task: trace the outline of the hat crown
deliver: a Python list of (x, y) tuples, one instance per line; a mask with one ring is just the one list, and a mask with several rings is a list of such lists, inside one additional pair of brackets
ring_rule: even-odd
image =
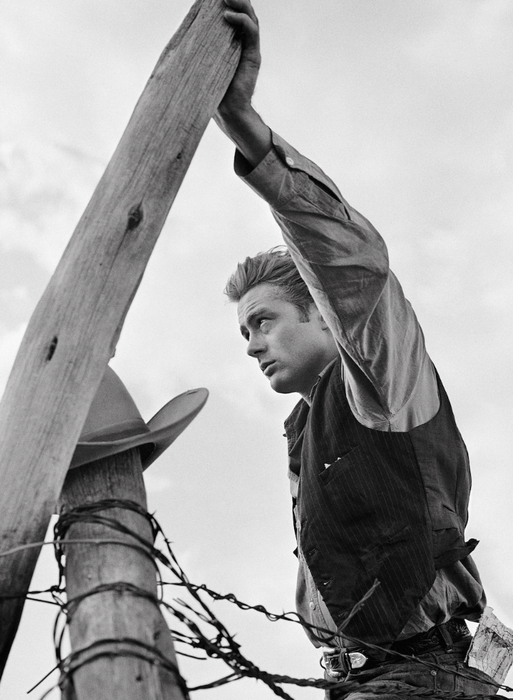
[(150, 432), (136, 405), (122, 381), (112, 369), (108, 366), (91, 405), (79, 439), (80, 442), (100, 442), (121, 439)]
[(92, 403), (70, 464), (70, 468), (80, 467), (134, 448), (140, 448), (142, 468), (145, 469), (166, 450), (191, 422), (203, 407), (208, 397), (208, 391), (203, 388), (187, 391), (168, 402), (146, 423), (142, 418), (136, 405), (123, 383), (113, 370), (108, 366)]

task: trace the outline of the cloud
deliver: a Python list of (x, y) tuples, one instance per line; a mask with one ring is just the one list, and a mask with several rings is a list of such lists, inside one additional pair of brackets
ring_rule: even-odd
[(40, 141), (16, 142), (2, 141), (0, 145), (0, 168), (3, 173), (3, 186), (0, 196), (0, 224), (3, 233), (2, 244), (6, 250), (30, 253), (34, 265), (42, 266), (51, 272), (55, 267), (93, 190), (100, 172), (100, 165), (96, 160), (84, 153), (54, 144)]

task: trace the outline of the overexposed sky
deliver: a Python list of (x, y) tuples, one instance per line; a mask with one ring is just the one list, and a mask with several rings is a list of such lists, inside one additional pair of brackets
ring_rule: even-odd
[[(468, 536), (481, 539), (475, 555), (493, 608), (513, 628), (512, 598), (511, 491), (513, 344), (510, 309), (513, 299), (513, 117), (512, 72), (513, 5), (510, 0), (254, 0), (261, 21), (263, 66), (254, 103), (271, 126), (317, 163), (333, 178), (349, 201), (373, 222), (389, 244), (391, 263), (424, 328), (428, 348), (446, 386), (471, 457), (474, 481)], [(265, 204), (232, 174), (232, 144), (211, 124), (206, 133), (168, 219), (126, 321), (112, 366), (120, 374), (147, 420), (174, 395), (194, 386), (207, 386), (211, 398), (200, 416), (146, 474), (150, 510), (155, 511), (191, 580), (278, 612), (294, 608), (295, 562), (282, 423), (296, 398), (273, 395), (255, 363), (245, 355), (234, 308), (221, 295), (226, 279), (239, 260), (280, 242), (280, 233)], [(110, 157), (160, 53), (192, 4), (183, 0), (2, 0), (0, 7), (0, 95), (0, 388), (4, 385), (28, 319)], [(255, 613), (235, 611), (224, 603), (218, 610), (250, 659), (267, 671), (301, 677), (320, 675), (317, 655), (298, 627), (264, 621)], [(19, 700), (54, 664), (51, 635), (54, 610), (29, 602), (0, 689), (0, 700)], [(204, 693), (210, 700), (271, 698), (273, 692), (252, 680)], [(226, 674), (210, 662), (182, 662), (183, 673), (191, 685)], [(48, 552), (38, 568), (36, 586), (51, 586), (58, 578)], [(289, 689), (297, 700), (315, 698), (315, 691)], [(55, 675), (29, 697), (36, 697), (56, 681)]]

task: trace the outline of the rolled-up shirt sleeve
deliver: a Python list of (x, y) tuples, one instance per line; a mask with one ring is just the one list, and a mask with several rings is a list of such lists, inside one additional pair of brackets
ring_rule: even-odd
[(303, 156), (277, 135), (273, 134), (273, 148), (256, 168), (252, 169), (238, 152), (235, 161), (236, 172), (268, 203), (282, 231), (284, 240), (321, 313), (331, 329), (343, 361), (344, 380), (349, 403), (356, 418), (367, 427), (388, 431), (405, 431), (422, 424), (434, 416), (439, 406), (435, 370), (426, 351), (422, 331), (411, 306), (407, 300), (397, 279), (389, 268), (387, 248), (382, 238), (369, 221), (347, 203), (335, 185), (318, 166)]

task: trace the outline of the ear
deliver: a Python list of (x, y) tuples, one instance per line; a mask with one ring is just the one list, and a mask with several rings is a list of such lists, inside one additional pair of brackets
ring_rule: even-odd
[(328, 326), (317, 307), (314, 303), (313, 305), (312, 303), (310, 313), (310, 320), (315, 319), (319, 324), (322, 330), (330, 330)]
[(320, 323), (322, 330), (332, 332), (322, 316), (320, 316)]

